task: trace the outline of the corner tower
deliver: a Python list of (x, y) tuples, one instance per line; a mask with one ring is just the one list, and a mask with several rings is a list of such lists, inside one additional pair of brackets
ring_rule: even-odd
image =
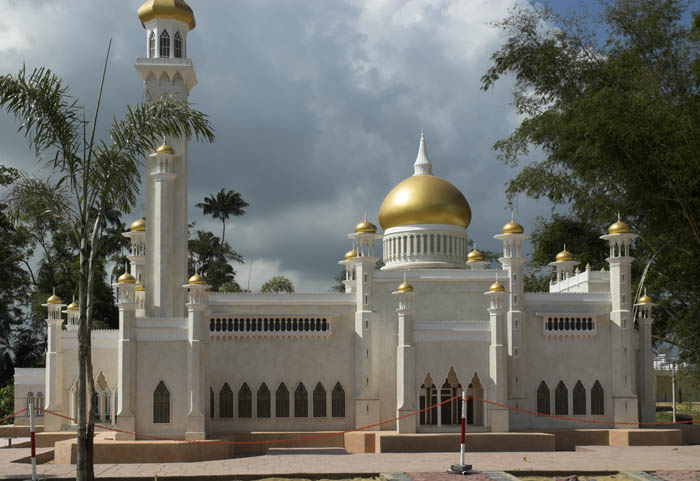
[[(146, 286), (145, 315), (158, 317), (183, 316), (185, 307), (185, 291), (180, 281), (187, 278), (187, 207), (188, 146), (185, 138), (167, 138), (154, 153), (146, 158), (145, 192), (148, 227), (145, 238), (145, 265), (143, 282)], [(190, 91), (197, 82), (192, 62), (187, 56), (187, 35), (196, 26), (193, 11), (183, 0), (148, 0), (138, 9), (138, 16), (146, 33), (146, 56), (137, 58), (135, 67), (145, 87), (146, 101), (151, 102), (166, 95), (177, 101), (187, 102)]]

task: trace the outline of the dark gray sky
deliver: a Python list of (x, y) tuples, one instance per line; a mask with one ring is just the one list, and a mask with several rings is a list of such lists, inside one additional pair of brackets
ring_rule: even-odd
[[(510, 83), (504, 80), (492, 91), (480, 92), (480, 78), (503, 38), (489, 23), (505, 17), (515, 0), (368, 0), (364, 1), (314, 0), (189, 0), (198, 24), (188, 38), (188, 54), (194, 63), (200, 84), (191, 92), (191, 101), (210, 116), (218, 134), (215, 144), (193, 144), (190, 149), (190, 205), (223, 187), (238, 190), (251, 205), (247, 214), (227, 226), (227, 239), (248, 261), (238, 268), (240, 284), (246, 285), (252, 260), (252, 289), (273, 275), (283, 274), (293, 279), (298, 291), (328, 291), (339, 268), (337, 262), (352, 245), (347, 235), (366, 212), (375, 224), (382, 199), (394, 185), (412, 173), (420, 131), (424, 127), (434, 173), (451, 181), (467, 196), (474, 216), (468, 232), (481, 248), (497, 250), (500, 244), (491, 238), (510, 217), (503, 186), (514, 173), (497, 159), (492, 144), (510, 133), (519, 121), (510, 104)], [(42, 1), (0, 0), (0, 73), (15, 73), (25, 62), (28, 69), (45, 65), (64, 78), (89, 113), (93, 110), (102, 63), (110, 36), (114, 40), (104, 97), (102, 127), (124, 111), (125, 105), (139, 102), (144, 92), (133, 66), (136, 56), (145, 56), (145, 34), (136, 15), (140, 0), (60, 0)], [(14, 120), (0, 113), (0, 163), (39, 174), (39, 164), (28, 150)], [(521, 198), (515, 202), (519, 219), (528, 231), (533, 217), (547, 213), (550, 205)], [(220, 225), (192, 207), (189, 218), (220, 236)], [(135, 219), (143, 208), (143, 200), (125, 220)]]

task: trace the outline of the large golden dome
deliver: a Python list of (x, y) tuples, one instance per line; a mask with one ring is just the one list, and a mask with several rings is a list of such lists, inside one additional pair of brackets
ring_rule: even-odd
[(458, 226), (466, 229), (471, 222), (471, 210), (465, 197), (455, 186), (442, 178), (427, 174), (419, 174), (407, 178), (392, 189), (383, 201), (379, 211), (379, 222), (384, 230), (398, 226), (420, 224), (446, 224)]
[(190, 30), (194, 29), (196, 24), (193, 11), (189, 5), (183, 0), (147, 0), (139, 9), (137, 15), (145, 28), (145, 23), (157, 18), (166, 18), (180, 21), (188, 25)]

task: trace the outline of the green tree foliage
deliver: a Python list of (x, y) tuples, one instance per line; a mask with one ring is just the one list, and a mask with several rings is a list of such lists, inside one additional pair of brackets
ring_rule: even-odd
[[(11, 383), (1, 388), (0, 389), (0, 418), (3, 418), (13, 413), (14, 405), (14, 384)], [(14, 418), (10, 418), (6, 420), (1, 424), (7, 425), (14, 423)]]
[[(562, 17), (543, 7), (517, 7), (498, 25), (508, 38), (492, 56), (493, 65), (482, 78), (482, 88), (488, 89), (504, 75), (515, 79), (513, 102), (522, 121), (510, 136), (494, 145), (502, 159), (519, 170), (506, 189), (510, 197), (520, 193), (568, 207), (573, 218), (602, 231), (621, 213), (641, 236), (633, 249), (642, 266), (651, 263), (645, 286), (660, 304), (656, 311), (655, 334), (673, 337), (682, 347), (681, 354), (694, 364), (700, 363), (700, 285), (693, 281), (700, 269), (700, 49), (700, 17), (682, 0), (606, 0), (599, 15), (588, 18)], [(596, 32), (605, 32), (605, 38), (596, 38)], [(693, 17), (692, 26), (684, 20)]]
[(290, 280), (284, 276), (279, 275), (273, 277), (262, 285), (260, 292), (263, 293), (278, 293), (282, 292), (287, 293), (294, 293), (294, 286), (291, 280)]
[(214, 195), (205, 197), (204, 202), (196, 204), (196, 207), (203, 209), (203, 215), (210, 215), (214, 218), (222, 221), (222, 235), (220, 243), (222, 253), (224, 249), (226, 221), (232, 216), (241, 216), (245, 214), (244, 208), (250, 206), (247, 202), (243, 200), (240, 193), (233, 190), (228, 190), (222, 189)]
[(248, 290), (244, 289), (235, 281), (230, 281), (222, 284), (217, 292), (224, 293), (242, 293), (249, 292)]
[(214, 291), (218, 291), (222, 285), (226, 283), (235, 282), (235, 278), (236, 272), (230, 262), (244, 263), (243, 257), (238, 253), (232, 249), (228, 242), (221, 243), (220, 239), (210, 232), (197, 230), (195, 238), (190, 238), (188, 242), (189, 260), (189, 271), (190, 275), (198, 272), (204, 276)]

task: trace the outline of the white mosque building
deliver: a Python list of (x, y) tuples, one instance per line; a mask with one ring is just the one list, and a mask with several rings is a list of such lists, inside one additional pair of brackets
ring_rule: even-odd
[[(564, 249), (552, 264), (558, 274), (547, 293), (524, 292), (523, 248), (530, 236), (512, 219), (494, 237), (504, 244), (496, 269), (477, 250), (467, 251), (471, 207), (458, 188), (434, 174), (422, 134), (412, 174), (389, 191), (377, 215), (383, 234), (369, 219), (362, 220), (349, 235), (356, 245), (340, 262), (346, 269), (345, 292), (310, 294), (213, 294), (200, 274), (187, 278), (188, 146), (184, 139), (171, 138), (148, 156), (144, 173), (148, 222), (138, 219), (124, 235), (131, 240), (130, 270), (118, 279), (119, 330), (93, 330), (93, 360), (99, 421), (125, 431), (188, 439), (214, 438), (235, 432), (264, 431), (335, 431), (370, 425), (404, 415), (453, 397), (463, 390), (474, 397), (467, 404), (467, 421), (473, 430), (501, 432), (560, 427), (587, 427), (585, 420), (631, 423), (655, 420), (651, 340), (652, 302), (647, 296), (633, 299), (630, 248), (637, 235), (620, 219), (602, 236), (610, 245), (607, 271), (579, 270), (574, 255)], [(146, 33), (146, 57), (137, 58), (135, 67), (150, 99), (168, 94), (185, 102), (197, 81), (192, 61), (187, 56), (187, 35), (195, 26), (194, 14), (184, 0), (148, 0), (137, 12)], [(23, 408), (29, 398), (71, 418), (77, 414), (77, 307), (52, 296), (47, 301), (48, 344), (45, 369), (16, 369), (16, 408)], [(459, 399), (434, 409), (372, 428), (403, 433), (457, 431), (461, 407)], [(70, 420), (46, 415), (45, 431), (70, 430)], [(508, 410), (503, 406), (572, 418), (565, 421)], [(380, 251), (384, 266), (377, 270)]]

